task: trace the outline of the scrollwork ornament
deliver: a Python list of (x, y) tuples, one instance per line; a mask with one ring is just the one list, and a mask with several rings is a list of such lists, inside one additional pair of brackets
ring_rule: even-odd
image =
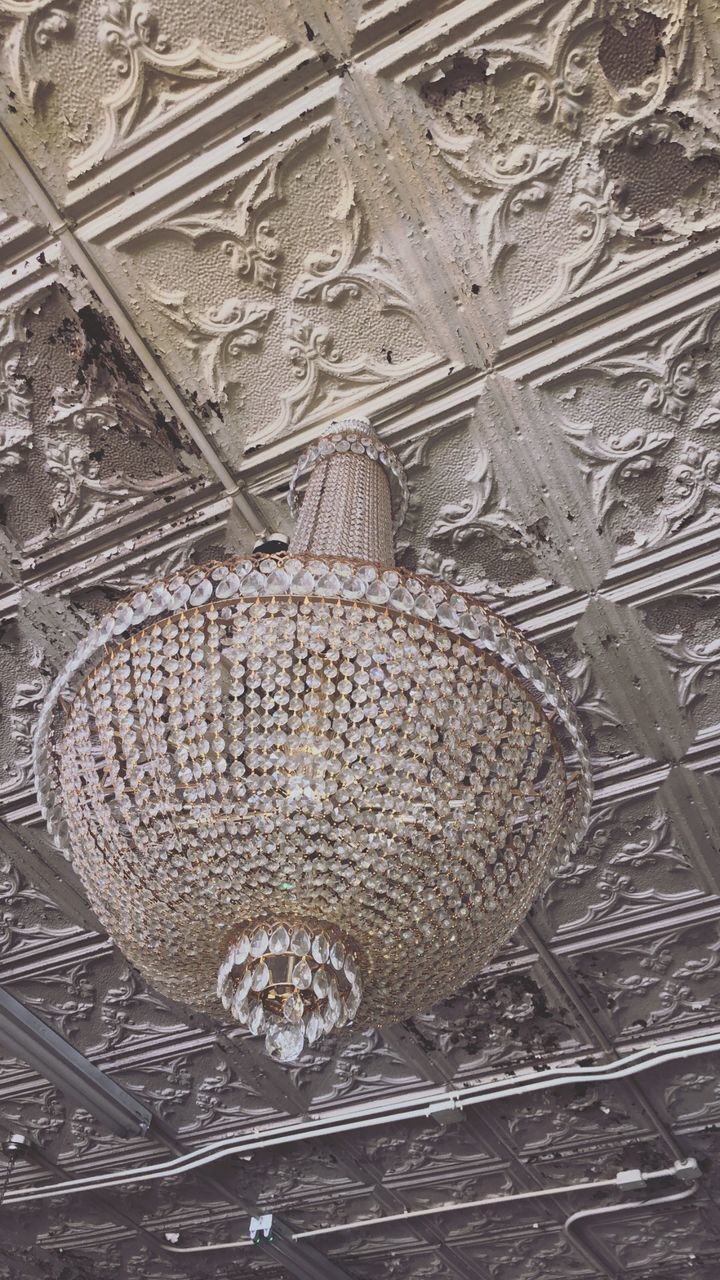
[(78, 0), (0, 0), (0, 53), (6, 65), (6, 73), (10, 86), (23, 106), (30, 112), (37, 108), (39, 95), (49, 82), (43, 67), (43, 55), (55, 41), (67, 38), (73, 34)]
[(253, 69), (277, 47), (277, 40), (269, 37), (236, 54), (224, 54), (211, 49), (197, 36), (176, 49), (171, 39), (161, 28), (157, 9), (147, 0), (107, 0), (98, 28), (98, 42), (108, 56), (119, 84), (102, 99), (103, 125), (93, 143), (73, 164), (70, 172), (77, 177), (116, 151), (120, 144), (127, 142), (170, 109), (194, 101), (218, 83)]

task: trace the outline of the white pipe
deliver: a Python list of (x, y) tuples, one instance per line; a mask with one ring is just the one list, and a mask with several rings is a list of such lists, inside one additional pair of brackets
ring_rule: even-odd
[[(568, 1238), (572, 1242), (572, 1233), (571, 1229), (578, 1221), (597, 1216), (603, 1216), (632, 1210), (649, 1208), (658, 1205), (686, 1199), (695, 1194), (697, 1187), (697, 1182), (685, 1190), (646, 1200), (638, 1200), (577, 1211), (568, 1218), (563, 1226), (563, 1230)], [(651, 1175), (644, 1175), (646, 1179)]]
[[(498, 1204), (581, 1192), (608, 1187), (619, 1189), (618, 1177), (574, 1184), (565, 1184), (506, 1195), (488, 1196), (468, 1202), (447, 1202), (438, 1206), (424, 1208), (391, 1215), (379, 1216), (293, 1234), (293, 1240), (299, 1240), (316, 1236), (332, 1234), (366, 1226), (403, 1221), (415, 1218)], [(673, 1167), (641, 1174), (646, 1183), (652, 1179), (674, 1176), (675, 1170)]]
[(446, 1109), (460, 1109), (486, 1101), (495, 1101), (566, 1084), (611, 1081), (625, 1078), (673, 1061), (720, 1051), (720, 1034), (719, 1030), (639, 1049), (607, 1065), (574, 1068), (570, 1071), (557, 1068), (527, 1074), (523, 1081), (515, 1077), (510, 1087), (498, 1087), (498, 1080), (447, 1093), (439, 1089), (412, 1098), (406, 1109), (398, 1109), (396, 1100), (385, 1105), (397, 1110), (388, 1114), (384, 1107), (367, 1104), (336, 1113), (332, 1124), (320, 1116), (300, 1125), (291, 1121), (256, 1130), (254, 1135), (218, 1139), (192, 1152), (150, 1165), (56, 1183), (23, 1191), (8, 1191), (4, 1204), (20, 1203), (123, 1185), (146, 1182), (186, 1173), (234, 1154), (244, 1154), (269, 1147), (417, 1118), (425, 1119)]
[(124, 305), (97, 265), (89, 249), (78, 238), (4, 127), (0, 125), (0, 152), (46, 221), (51, 234), (56, 238), (72, 262), (78, 267), (106, 310), (112, 317), (119, 331), (139, 359), (185, 429), (251, 530), (257, 534), (265, 531), (267, 525), (244, 490), (244, 485), (233, 477), (200, 427), (166, 372), (136, 329)]
[[(437, 1205), (390, 1215), (380, 1215), (295, 1233), (290, 1236), (292, 1242), (374, 1226), (406, 1221), (427, 1216), (433, 1216), (492, 1205), (571, 1194), (607, 1188), (622, 1189), (619, 1180), (623, 1175), (619, 1174), (613, 1178), (573, 1184), (565, 1184), (506, 1195), (489, 1196), (466, 1202), (447, 1202)], [(249, 1247), (254, 1242), (247, 1237), (240, 1240), (210, 1244), (190, 1246), (181, 1246), (162, 1243), (163, 1250), (176, 1254), (202, 1253)], [(656, 1200), (641, 1201), (592, 1209), (571, 1215), (565, 1224), (564, 1230), (578, 1218), (599, 1213), (607, 1213), (626, 1208), (684, 1198), (695, 1191), (694, 1186), (688, 1190)], [(641, 1173), (644, 1182), (676, 1175), (676, 1169), (672, 1167)]]

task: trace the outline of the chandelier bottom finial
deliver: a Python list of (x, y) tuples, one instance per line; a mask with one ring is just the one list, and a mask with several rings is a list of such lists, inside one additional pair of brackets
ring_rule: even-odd
[(321, 1035), (343, 1026), (355, 1018), (360, 1004), (362, 989), (356, 956), (333, 930), (312, 931), (302, 925), (260, 922), (241, 934), (230, 946), (218, 973), (218, 997), (236, 1020), (254, 1035), (264, 1034), (267, 1052), (276, 1059), (287, 1062), (298, 1058), (306, 1043), (311, 1044)]

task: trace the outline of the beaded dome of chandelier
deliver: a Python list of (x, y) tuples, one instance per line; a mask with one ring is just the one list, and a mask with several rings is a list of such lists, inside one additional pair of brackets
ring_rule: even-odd
[(119, 946), (161, 992), (221, 1017), (224, 1012), (264, 1039), (270, 1055), (289, 1062), (326, 1032), (405, 1018), (463, 986), (502, 945), (522, 919), (555, 860), (571, 855), (586, 825), (590, 799), (589, 761), (577, 717), (557, 677), (527, 639), (474, 598), (446, 583), (394, 566), (393, 534), (405, 518), (407, 486), (402, 466), (363, 419), (340, 421), (300, 459), (291, 487), (290, 504), (298, 519), (289, 550), (191, 568), (139, 591), (95, 625), (56, 681), (41, 714), (34, 749), (41, 802), (52, 836), (74, 863), (99, 917)]

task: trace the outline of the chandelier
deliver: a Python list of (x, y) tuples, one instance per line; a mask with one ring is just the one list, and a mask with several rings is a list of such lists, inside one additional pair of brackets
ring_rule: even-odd
[(393, 535), (406, 513), (408, 489), (401, 463), (361, 418), (338, 422), (300, 458), (289, 492), (297, 526), (288, 551), (193, 567), (138, 591), (95, 625), (54, 684), (40, 716), (35, 746), (40, 801), (52, 836), (73, 862), (99, 918), (125, 954), (161, 992), (263, 1035), (270, 1056), (290, 1062), (325, 1033), (406, 1018), (461, 987), (499, 949), (525, 915), (556, 857), (571, 856), (586, 824), (590, 799), (589, 761), (577, 717), (557, 677), (527, 639), (471, 596), (442, 581), (394, 566)]

